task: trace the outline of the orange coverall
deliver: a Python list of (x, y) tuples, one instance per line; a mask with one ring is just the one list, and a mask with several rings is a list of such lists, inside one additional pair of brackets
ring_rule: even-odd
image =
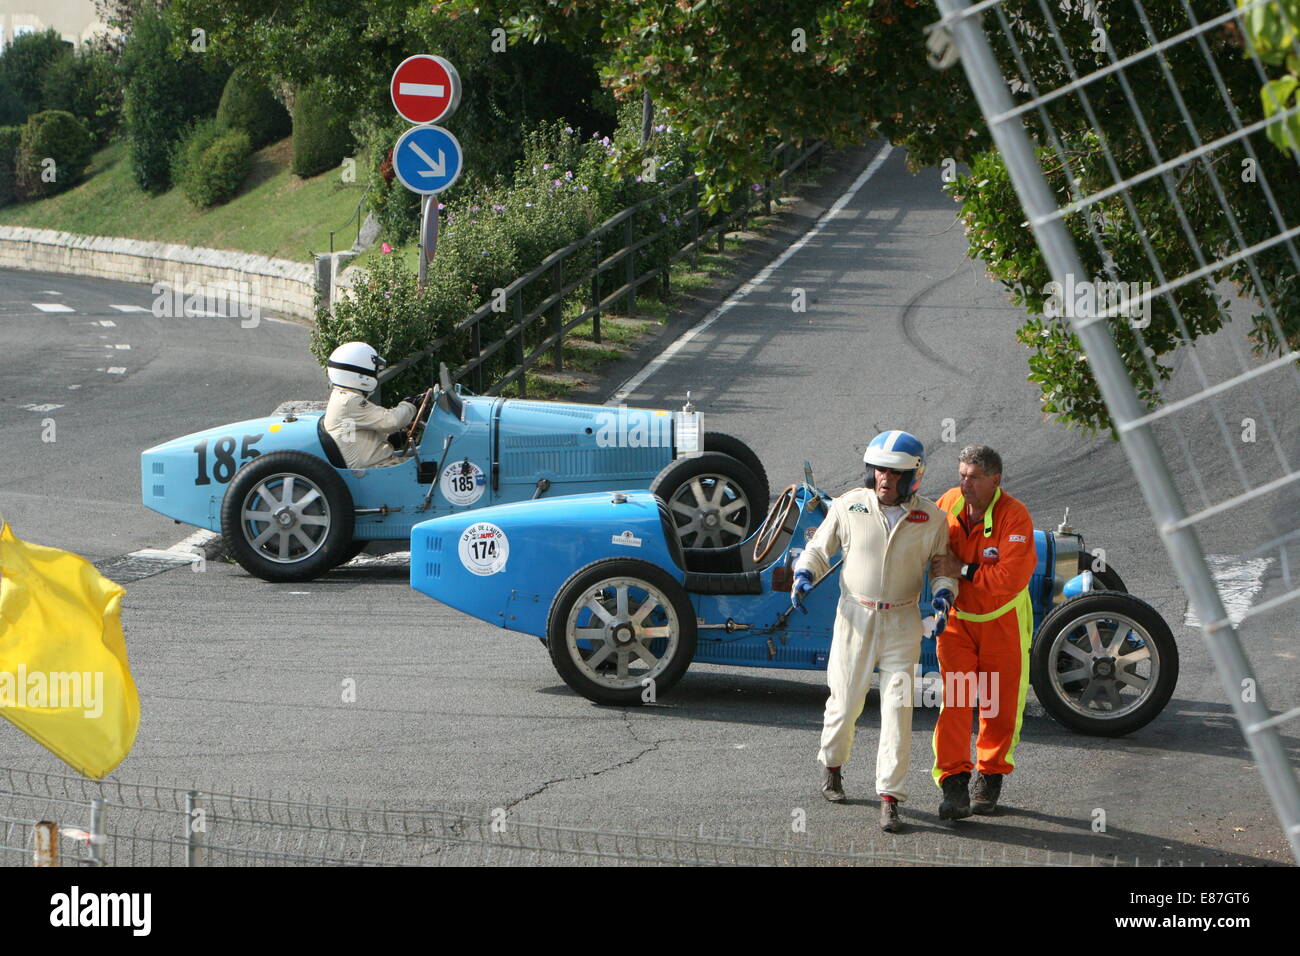
[[(965, 517), (965, 500), (959, 488), (952, 488), (935, 503), (947, 514), (950, 549), (963, 563), (976, 565), (972, 580), (963, 577), (952, 615), (937, 642), (938, 659), (944, 682), (944, 699), (933, 737), (935, 765), (931, 775), (939, 786), (945, 777), (977, 769), (982, 773), (1007, 774), (1014, 768), (1013, 755), (1020, 733), (1029, 675), (1028, 656), (1033, 629), (1033, 615), (1028, 586), (1037, 562), (1032, 518), (1022, 502), (998, 489), (983, 519), (968, 529)], [(978, 686), (981, 696), (975, 765), (970, 759), (970, 739), (973, 713), (971, 688)]]

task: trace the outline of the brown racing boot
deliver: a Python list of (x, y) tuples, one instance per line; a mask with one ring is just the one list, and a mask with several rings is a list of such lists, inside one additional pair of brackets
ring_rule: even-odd
[(988, 774), (981, 772), (972, 787), (970, 796), (972, 809), (974, 813), (982, 815), (993, 815), (996, 811), (1004, 775), (1000, 774)]
[(880, 826), (882, 831), (889, 833), (899, 833), (903, 828), (899, 813), (897, 800), (887, 796), (881, 795)]
[(953, 820), (967, 818), (972, 814), (969, 792), (970, 773), (966, 772), (952, 775), (942, 780), (943, 799), (938, 810), (938, 815), (941, 820)]
[(832, 768), (822, 765), (821, 794), (829, 801), (835, 803), (845, 803), (846, 797), (843, 789), (841, 767)]

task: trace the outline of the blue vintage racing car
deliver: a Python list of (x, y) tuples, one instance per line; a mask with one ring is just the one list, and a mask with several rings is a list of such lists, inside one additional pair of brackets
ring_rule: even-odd
[(428, 390), (404, 439), (404, 460), (390, 468), (350, 469), (322, 423), (322, 410), (276, 414), (193, 433), (148, 449), (141, 454), (141, 492), (144, 505), (178, 521), (223, 533), (231, 553), (248, 572), (270, 581), (308, 581), (353, 558), (372, 541), (406, 541), (413, 525), (436, 515), (455, 514), (502, 503), (627, 487), (651, 488), (669, 503), (677, 535), (693, 546), (715, 550), (740, 542), (758, 526), (770, 495), (760, 460), (745, 443), (727, 435), (700, 431), (699, 414), (688, 405), (680, 412), (474, 396), (453, 385), (444, 365), (438, 385)]
[[(702, 549), (684, 545), (670, 504), (650, 491), (632, 491), (581, 495), (512, 504), (424, 521), (411, 528), (410, 584), (415, 590), (482, 620), (543, 639), (557, 672), (571, 688), (599, 704), (636, 705), (668, 692), (693, 662), (775, 668), (826, 669), (839, 586), (838, 564), (805, 597), (806, 614), (792, 613), (789, 596), (793, 563), (827, 511), (829, 496), (815, 486), (806, 465), (804, 481), (784, 489), (753, 536), (724, 548)], [(1113, 737), (1142, 727), (1163, 710), (1177, 681), (1178, 653), (1170, 628), (1150, 605), (1127, 592), (1118, 574), (1086, 551), (1083, 539), (1064, 524), (1055, 532), (1035, 531), (1038, 564), (1030, 585), (1035, 623), (1030, 676), (1038, 699), (1056, 720), (1079, 732)], [(923, 640), (921, 672), (938, 671), (934, 638)], [(929, 607), (928, 585), (921, 606)]]

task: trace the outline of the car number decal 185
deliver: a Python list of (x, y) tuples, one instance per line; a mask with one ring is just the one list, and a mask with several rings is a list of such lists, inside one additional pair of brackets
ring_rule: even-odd
[(204, 439), (198, 442), (192, 449), (197, 456), (195, 485), (208, 485), (215, 481), (222, 484), (228, 483), (243, 464), (262, 453), (251, 447), (263, 438), (263, 434), (244, 435), (240, 452), (240, 460), (236, 462), (234, 454), (237, 442), (236, 437), (227, 435), (219, 437), (212, 445), (211, 465), (209, 475), (209, 439)]
[(440, 484), (441, 491), (445, 499), (452, 504), (458, 506), (470, 505), (478, 501), (483, 495), (486, 485), (484, 473), (476, 463), (465, 460), (448, 466), (442, 473)]
[(501, 529), (495, 525), (487, 522), (477, 522), (465, 530), (460, 537), (458, 551), (461, 562), (472, 573), (482, 576), (492, 575), (501, 571), (505, 568), (509, 553), (508, 539)]

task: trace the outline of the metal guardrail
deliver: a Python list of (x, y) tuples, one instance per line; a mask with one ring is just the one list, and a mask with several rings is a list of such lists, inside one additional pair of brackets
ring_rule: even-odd
[[(806, 144), (782, 143), (771, 152), (774, 174), (757, 189), (747, 194), (745, 202), (711, 225), (702, 227), (705, 211), (699, 205), (699, 179), (693, 175), (660, 194), (618, 212), (583, 237), (547, 256), (538, 266), (518, 278), (421, 351), (390, 366), (378, 377), (381, 386), (412, 366), (431, 357), (458, 336), (468, 333), (470, 358), (450, 373), (456, 382), (470, 377), (474, 392), (492, 395), (517, 382), (521, 398), (526, 396), (526, 375), (550, 350), (553, 369), (563, 369), (563, 338), (579, 325), (591, 319), (593, 341), (601, 343), (600, 317), (621, 301), (628, 312), (634, 311), (637, 289), (659, 278), (666, 290), (670, 266), (689, 255), (697, 266), (700, 248), (715, 237), (719, 253), (725, 249), (725, 234), (739, 221), (742, 227), (755, 212), (755, 205), (762, 202), (765, 215), (771, 212), (773, 188), (778, 182), (784, 195), (791, 177), (826, 148), (823, 141)], [(678, 218), (682, 225), (667, 224), (639, 238), (633, 233), (636, 214), (689, 191), (689, 208)], [(637, 253), (659, 240), (684, 228), (692, 237), (662, 264), (638, 272)], [(513, 367), (485, 387), (483, 368), (489, 359), (510, 346), (515, 350)], [(507, 313), (511, 322), (500, 337), (485, 346), (482, 340), (482, 323)], [(564, 305), (581, 289), (587, 307), (566, 322), (562, 316)], [(549, 283), (548, 295), (526, 312), (523, 303), (535, 283)], [(592, 265), (565, 281), (566, 263), (589, 255)], [(547, 322), (550, 333), (529, 348), (528, 334), (539, 322)], [(617, 276), (618, 287), (604, 291), (611, 275)], [(605, 248), (613, 236), (621, 245), (611, 251)]]
[(785, 824), (725, 821), (673, 832), (614, 829), (527, 818), (514, 809), (417, 809), (363, 806), (298, 797), (210, 792), (113, 780), (99, 782), (76, 777), (0, 768), (0, 866), (36, 866), (39, 821), (58, 832), (56, 853), (44, 852), (42, 866), (357, 866), (602, 865), (627, 862), (652, 865), (833, 865), (1134, 866), (1140, 862), (1022, 848), (956, 853), (941, 839), (930, 845), (862, 842), (835, 846), (815, 840)]

